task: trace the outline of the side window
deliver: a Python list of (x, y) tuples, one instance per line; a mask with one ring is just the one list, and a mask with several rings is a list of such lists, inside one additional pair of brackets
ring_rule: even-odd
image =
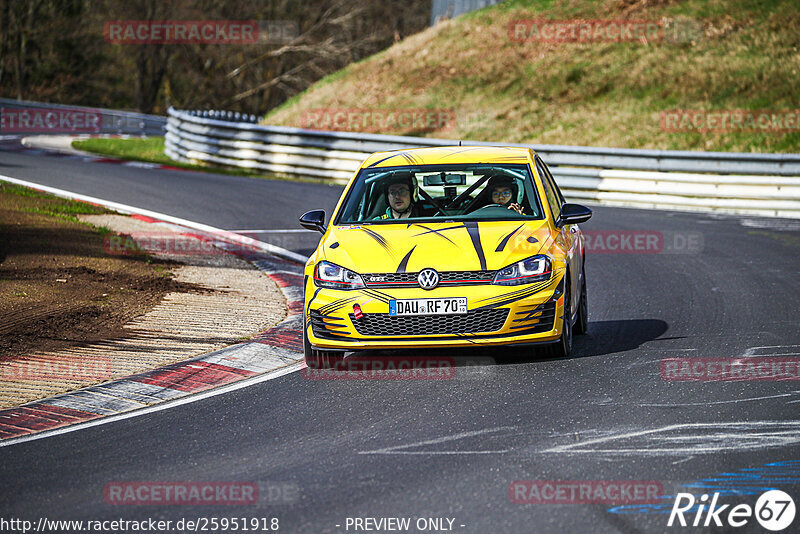
[(542, 162), (537, 158), (536, 160), (537, 170), (541, 178), (542, 184), (544, 188), (546, 197), (554, 219), (556, 219), (560, 216), (561, 206), (561, 202), (556, 189), (549, 174), (544, 170)]
[(561, 206), (566, 202), (558, 186), (549, 169), (545, 163), (542, 160), (540, 163), (544, 170), (551, 183), (551, 184), (555, 191), (560, 201)]

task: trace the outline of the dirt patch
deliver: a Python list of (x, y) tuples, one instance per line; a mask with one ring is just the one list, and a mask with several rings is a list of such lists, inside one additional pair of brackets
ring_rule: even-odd
[(27, 353), (34, 348), (38, 350), (55, 350), (78, 344), (122, 335), (122, 325), (153, 308), (168, 292), (209, 291), (199, 286), (174, 280), (170, 271), (178, 266), (177, 262), (141, 257), (112, 257), (103, 250), (103, 232), (78, 221), (76, 216), (82, 213), (103, 213), (103, 209), (35, 193), (25, 189), (3, 184), (0, 188), (0, 361)]
[[(0, 351), (0, 409), (178, 362), (251, 338), (286, 317), (286, 302), (275, 282), (245, 261), (211, 246), (211, 254), (196, 238), (179, 234), (171, 225), (151, 224), (85, 204), (66, 201), (9, 186), (0, 186)], [(168, 238), (168, 242), (180, 244), (171, 256), (159, 251), (155, 256), (123, 255), (112, 245), (119, 236), (145, 233)]]

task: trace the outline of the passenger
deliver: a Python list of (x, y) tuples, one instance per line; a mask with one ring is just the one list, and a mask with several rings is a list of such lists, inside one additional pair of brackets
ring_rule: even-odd
[(517, 202), (518, 198), (518, 186), (516, 180), (506, 175), (497, 175), (489, 179), (485, 190), (491, 191), (491, 203), (500, 205), (523, 215), (523, 207)]

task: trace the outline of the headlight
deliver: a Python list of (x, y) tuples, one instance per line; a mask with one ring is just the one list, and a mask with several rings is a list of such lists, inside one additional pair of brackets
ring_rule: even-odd
[(552, 268), (552, 263), (549, 257), (544, 255), (537, 255), (506, 267), (498, 271), (493, 280), (493, 284), (502, 285), (517, 285), (546, 280), (550, 279)]
[(332, 263), (325, 261), (321, 261), (315, 266), (314, 277), (315, 286), (334, 289), (358, 289), (366, 287), (360, 275), (356, 273)]

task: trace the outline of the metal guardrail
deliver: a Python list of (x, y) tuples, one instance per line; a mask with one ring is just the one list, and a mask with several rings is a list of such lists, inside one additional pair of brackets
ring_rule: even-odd
[(160, 136), (164, 134), (168, 117), (100, 108), (55, 104), (0, 98), (0, 134), (34, 135), (39, 134), (95, 134)]
[[(568, 197), (616, 205), (665, 209), (708, 210), (800, 218), (800, 154), (767, 154), (645, 150), (547, 145), (528, 145), (463, 141), (464, 146), (488, 145), (533, 147), (550, 166), (560, 186)], [(373, 152), (416, 147), (452, 146), (460, 142), (450, 140), (342, 132), (329, 132), (216, 119), (207, 112), (192, 112), (169, 109), (166, 131), (165, 153), (175, 160), (208, 163), (299, 176), (331, 179), (340, 182), (349, 179), (367, 155)]]

